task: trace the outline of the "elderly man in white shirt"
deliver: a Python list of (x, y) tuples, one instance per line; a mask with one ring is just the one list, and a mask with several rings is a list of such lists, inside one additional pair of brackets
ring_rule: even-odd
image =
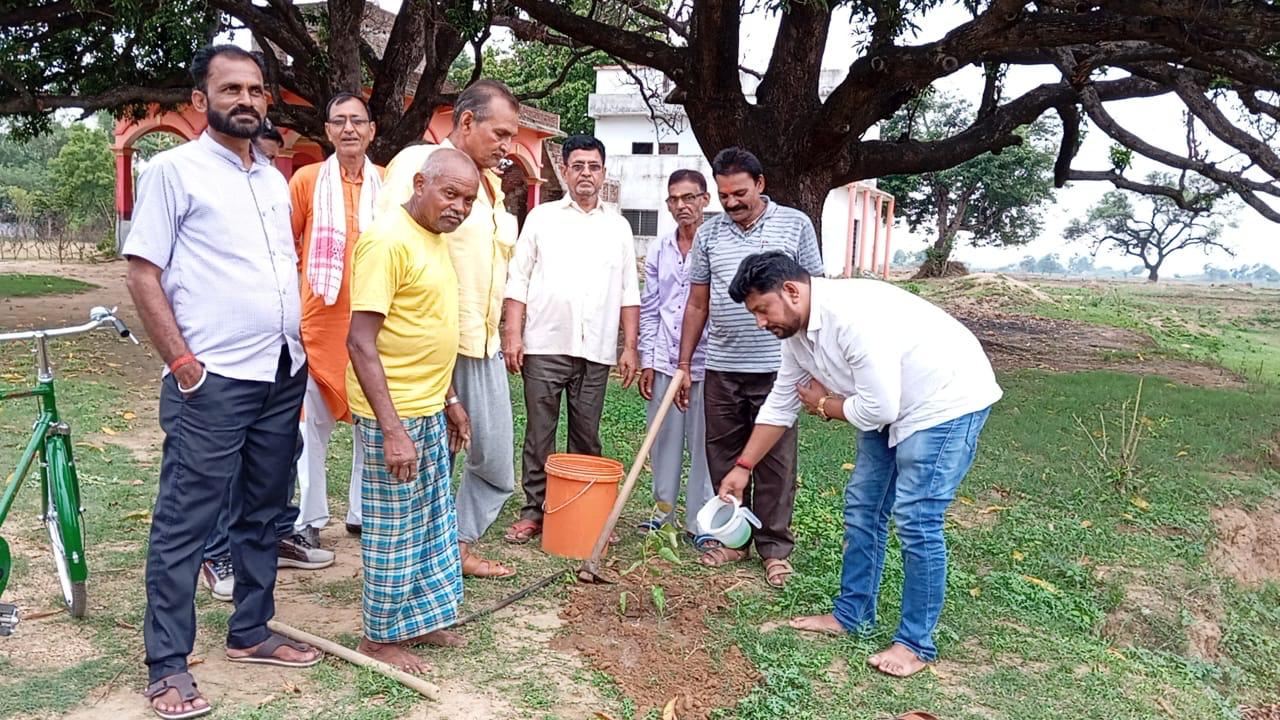
[[(564, 199), (540, 205), (529, 213), (510, 262), (506, 288), (502, 348), (508, 372), (523, 374), (527, 422), (522, 461), (522, 485), (526, 498), (518, 519), (505, 534), (507, 542), (524, 543), (541, 533), (546, 484), (545, 460), (554, 451), (562, 393), (568, 396), (568, 452), (600, 456), (599, 428), (610, 366), (616, 363), (626, 388), (637, 375), (640, 300), (632, 231), (626, 219), (600, 205), (599, 194), (605, 175), (605, 148), (597, 138), (581, 135), (568, 137), (562, 149), (569, 193)], [(618, 353), (618, 326), (623, 330), (623, 351)]]
[(740, 496), (752, 466), (794, 424), (801, 407), (825, 420), (844, 420), (858, 429), (856, 466), (846, 488), (844, 549), (841, 585), (833, 614), (794, 618), (789, 624), (796, 629), (828, 633), (865, 632), (874, 624), (891, 511), (902, 548), (904, 576), (901, 619), (891, 647), (868, 658), (869, 665), (895, 677), (909, 677), (937, 657), (933, 634), (944, 602), (947, 560), (942, 516), (975, 458), (978, 437), (993, 405), (1003, 394), (977, 338), (943, 310), (904, 290), (878, 280), (830, 280), (813, 277), (785, 253), (771, 252), (746, 257), (730, 287), (730, 296), (753, 313), (759, 326), (784, 339), (781, 369), (736, 467), (721, 483), (721, 497)]

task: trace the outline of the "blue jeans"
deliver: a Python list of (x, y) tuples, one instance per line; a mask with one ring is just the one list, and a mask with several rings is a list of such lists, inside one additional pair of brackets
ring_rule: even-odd
[(875, 624), (877, 600), (886, 550), (889, 517), (892, 512), (903, 555), (904, 581), (900, 623), (893, 641), (904, 645), (924, 661), (932, 661), (938, 653), (932, 637), (942, 609), (945, 594), (947, 553), (943, 533), (944, 514), (975, 457), (978, 437), (990, 412), (988, 408), (918, 431), (891, 449), (888, 445), (888, 430), (859, 433), (855, 468), (845, 491), (845, 532), (840, 594), (835, 599), (834, 617), (850, 632), (864, 632)]

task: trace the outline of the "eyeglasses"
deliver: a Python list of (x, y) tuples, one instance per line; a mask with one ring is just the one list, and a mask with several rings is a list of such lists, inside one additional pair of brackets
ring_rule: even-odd
[(581, 174), (588, 171), (593, 174), (601, 172), (604, 166), (599, 163), (583, 163), (579, 162), (568, 166), (571, 171), (576, 174)]
[(335, 130), (342, 130), (349, 122), (355, 130), (360, 130), (368, 126), (370, 122), (368, 118), (346, 117), (339, 117), (326, 120), (326, 124), (331, 128)]
[(670, 196), (666, 199), (666, 203), (670, 206), (691, 205), (701, 198), (707, 195), (707, 193), (688, 193), (688, 194), (677, 196)]

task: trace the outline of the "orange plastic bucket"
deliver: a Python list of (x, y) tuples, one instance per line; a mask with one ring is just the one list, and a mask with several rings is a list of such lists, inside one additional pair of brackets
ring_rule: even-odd
[(543, 516), (542, 548), (545, 552), (566, 558), (585, 559), (589, 557), (617, 497), (619, 481), (624, 477), (622, 463), (611, 459), (577, 454), (551, 454), (546, 461), (547, 484)]

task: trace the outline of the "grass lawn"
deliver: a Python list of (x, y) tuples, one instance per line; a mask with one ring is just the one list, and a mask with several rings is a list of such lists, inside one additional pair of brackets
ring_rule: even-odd
[[(1208, 390), (1147, 378), (1138, 415), (1143, 434), (1133, 458), (1100, 457), (1090, 437), (1105, 423), (1114, 448), (1139, 384), (1135, 376), (1099, 372), (1064, 374), (1024, 371), (1000, 376), (1007, 395), (995, 408), (946, 529), (952, 558), (937, 669), (905, 682), (881, 677), (863, 666), (865, 656), (888, 643), (896, 623), (902, 577), (897, 545), (891, 541), (876, 632), (869, 638), (815, 639), (784, 629), (764, 632), (760, 625), (798, 613), (828, 612), (838, 581), (842, 527), (841, 500), (848, 464), (856, 462), (851, 428), (805, 418), (801, 427), (800, 475), (795, 522), (797, 575), (783, 592), (768, 591), (761, 579), (734, 588), (728, 608), (704, 618), (716, 637), (738, 645), (764, 678), (737, 706), (716, 711), (724, 719), (880, 718), (920, 706), (951, 720), (1100, 718), (1233, 718), (1238, 705), (1272, 700), (1280, 681), (1280, 586), (1247, 589), (1218, 573), (1207, 558), (1215, 536), (1209, 509), (1226, 503), (1251, 508), (1276, 491), (1280, 473), (1261, 461), (1280, 427), (1280, 389)], [(137, 412), (131, 389), (83, 360), (114, 339), (92, 335), (62, 344), (76, 354), (59, 365), (62, 410), (73, 423), (89, 526), (90, 616), (78, 623), (61, 616), (23, 623), (13, 638), (0, 638), (0, 717), (51, 717), (92, 700), (107, 686), (141, 688), (142, 554), (159, 466), (111, 443), (104, 427), (123, 435), (156, 420)], [(657, 712), (639, 713), (603, 671), (540, 667), (537, 647), (510, 648), (503, 622), (489, 618), (468, 628), (469, 648), (432, 655), (437, 682), (465, 681), (493, 692), (511, 707), (511, 718), (583, 717), (562, 710), (566, 682), (595, 688), (607, 713), (616, 719), (659, 718)], [(219, 718), (402, 718), (422, 702), (414, 694), (378, 677), (332, 660), (295, 676), (304, 694), (220, 707)], [(6, 600), (34, 585), (47, 588), (33, 602), (56, 608), (38, 513), (37, 485), (28, 483), (3, 531), (20, 556)], [(643, 403), (634, 392), (612, 385), (601, 432), (606, 454), (629, 463), (644, 433)], [(0, 405), (0, 462), (12, 464), (32, 417), (29, 400)], [(336, 522), (345, 513), (350, 434), (342, 430), (332, 450), (329, 490)], [(312, 585), (317, 606), (358, 604), (359, 585), (344, 578)], [(10, 387), (31, 373), (25, 347), (0, 347), (0, 386)], [(204, 633), (223, 632), (230, 607), (199, 594), (196, 613)], [(577, 564), (529, 554), (520, 559), (523, 583)], [(467, 607), (475, 608), (517, 586), (467, 581)], [(1221, 637), (1212, 660), (1193, 652), (1203, 622), (1215, 624)], [(649, 513), (647, 478), (636, 492), (621, 525), (628, 528)], [(53, 661), (25, 661), (22, 654), (41, 642), (75, 649)], [(641, 542), (626, 532), (618, 562), (641, 556)], [(513, 389), (518, 446), (524, 423), (519, 383)], [(551, 589), (542, 598), (564, 598), (567, 588)], [(498, 523), (505, 525), (517, 502), (512, 500)], [(685, 563), (677, 572), (707, 574)]]
[(28, 297), (52, 294), (68, 294), (77, 293), (96, 288), (96, 285), (69, 278), (45, 275), (13, 274), (0, 274), (0, 298)]

